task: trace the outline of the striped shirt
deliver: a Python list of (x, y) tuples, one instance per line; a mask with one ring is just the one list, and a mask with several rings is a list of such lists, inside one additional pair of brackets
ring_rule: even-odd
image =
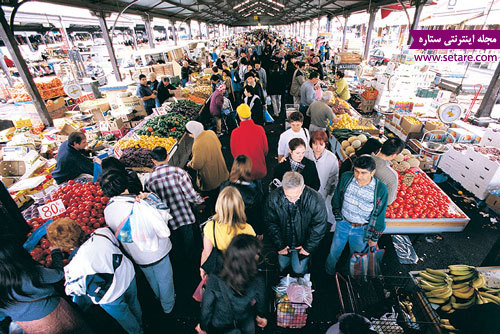
[(361, 187), (355, 178), (353, 179), (346, 189), (344, 196), (344, 200), (342, 208), (342, 215), (344, 219), (351, 223), (358, 224), (368, 224), (370, 216), (374, 208), (375, 190), (376, 182), (374, 177), (368, 185)]

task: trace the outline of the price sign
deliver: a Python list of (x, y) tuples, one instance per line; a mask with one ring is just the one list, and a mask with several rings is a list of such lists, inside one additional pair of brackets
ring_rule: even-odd
[(117, 144), (114, 149), (114, 154), (117, 159), (121, 159), (119, 158), (121, 157), (123, 153), (121, 149)]
[(39, 214), (42, 219), (49, 219), (53, 217), (57, 216), (66, 211), (66, 209), (61, 199), (59, 199), (59, 200), (51, 202), (48, 203), (42, 206), (38, 207)]

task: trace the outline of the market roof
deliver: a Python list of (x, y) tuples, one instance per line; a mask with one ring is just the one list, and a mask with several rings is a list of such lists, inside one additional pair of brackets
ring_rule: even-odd
[(126, 11), (126, 13), (152, 17), (158, 17), (181, 21), (185, 21), (191, 19), (203, 22), (233, 26), (255, 25), (259, 23), (263, 25), (279, 25), (312, 19), (327, 15), (333, 16), (353, 13), (390, 4), (398, 3), (398, 0), (280, 0), (145, 0), (40, 0), (45, 2), (85, 8), (96, 11), (115, 12), (121, 12), (125, 7), (130, 6)]

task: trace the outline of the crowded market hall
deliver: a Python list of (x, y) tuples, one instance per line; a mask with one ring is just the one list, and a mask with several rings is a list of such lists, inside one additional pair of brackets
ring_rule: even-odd
[(0, 334), (128, 333), (217, 334), (289, 333), (366, 334), (500, 334), (500, 0), (311, 0), (93, 0), (5, 0), (0, 9)]

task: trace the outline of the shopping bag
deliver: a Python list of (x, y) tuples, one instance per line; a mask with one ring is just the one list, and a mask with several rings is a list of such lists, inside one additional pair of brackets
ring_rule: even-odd
[(93, 182), (97, 182), (99, 178), (99, 177), (102, 173), (102, 168), (100, 163), (96, 162), (94, 162), (93, 177)]
[(367, 245), (361, 252), (353, 254), (350, 260), (350, 272), (351, 276), (355, 277), (359, 277), (366, 278), (367, 276), (374, 277), (380, 275), (381, 273), (380, 265), (385, 252), (385, 250), (381, 250), (376, 246), (370, 247)]
[(268, 123), (273, 123), (274, 121), (273, 117), (270, 114), (267, 109), (265, 109), (263, 110), (265, 122)]
[(354, 277), (360, 277), (364, 278), (367, 276), (368, 272), (368, 257), (367, 248), (366, 248), (361, 252), (357, 252), (352, 255), (350, 261), (349, 267), (350, 271), (350, 275)]
[(194, 292), (192, 296), (194, 300), (201, 303), (204, 291), (205, 291), (205, 286), (208, 279), (208, 275), (206, 275), (200, 282)]
[(132, 239), (141, 251), (148, 251), (150, 252), (157, 251), (159, 246), (159, 237), (163, 237), (170, 234), (168, 227), (160, 211), (153, 207), (143, 200), (135, 200), (133, 207), (133, 213), (130, 217), (130, 222)]
[(380, 266), (385, 252), (384, 248), (383, 250), (379, 249), (377, 244), (377, 246), (369, 247), (368, 258), (369, 258), (368, 265), (368, 276), (374, 277), (382, 274)]

